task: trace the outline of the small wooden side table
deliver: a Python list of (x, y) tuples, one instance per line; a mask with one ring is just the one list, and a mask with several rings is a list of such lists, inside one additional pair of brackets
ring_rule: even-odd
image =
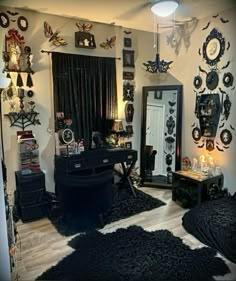
[(193, 171), (191, 170), (178, 170), (180, 171), (173, 172), (173, 177), (172, 196), (172, 200), (175, 201), (180, 200), (181, 202), (181, 198), (177, 198), (178, 190), (178, 189), (183, 188), (183, 184), (185, 189), (186, 188), (197, 188), (197, 199), (196, 197), (197, 204), (199, 204), (203, 201), (207, 200), (207, 194), (212, 184), (216, 184), (222, 189), (224, 181), (224, 177), (223, 174), (218, 175), (214, 176), (208, 176), (204, 175), (200, 172)]

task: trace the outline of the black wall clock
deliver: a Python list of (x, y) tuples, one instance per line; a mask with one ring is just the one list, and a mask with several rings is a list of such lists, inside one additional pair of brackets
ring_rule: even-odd
[(206, 85), (209, 90), (214, 90), (218, 85), (219, 79), (218, 75), (216, 71), (209, 71), (211, 72), (207, 73), (206, 80)]
[(207, 37), (206, 40), (203, 45), (203, 57), (209, 65), (213, 66), (214, 65), (218, 62), (219, 62), (221, 57), (224, 53), (225, 47), (225, 40), (220, 32), (215, 28), (214, 28)]

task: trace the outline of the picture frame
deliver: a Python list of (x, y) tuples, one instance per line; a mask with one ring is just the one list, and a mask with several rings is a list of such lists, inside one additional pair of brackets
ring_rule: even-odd
[(124, 71), (123, 74), (123, 80), (134, 80), (134, 72)]
[(123, 67), (134, 67), (134, 50), (123, 50)]
[(132, 149), (132, 142), (130, 140), (129, 142), (125, 142), (125, 148), (128, 149)]
[(132, 47), (132, 42), (131, 38), (126, 38), (125, 36), (124, 41), (124, 47), (128, 47), (128, 48)]

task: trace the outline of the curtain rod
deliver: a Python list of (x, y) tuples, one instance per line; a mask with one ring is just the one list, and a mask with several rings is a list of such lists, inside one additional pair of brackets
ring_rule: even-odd
[[(54, 53), (54, 51), (51, 51), (41, 50), (41, 53), (47, 53), (48, 55), (52, 53)], [(119, 57), (114, 59), (121, 60), (121, 58)]]

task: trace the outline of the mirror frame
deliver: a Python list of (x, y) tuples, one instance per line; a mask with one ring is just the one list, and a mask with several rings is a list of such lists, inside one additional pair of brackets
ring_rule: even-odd
[(161, 86), (159, 85), (157, 86), (144, 86), (142, 91), (141, 124), (141, 136), (140, 159), (140, 169), (141, 185), (150, 186), (162, 187), (167, 188), (171, 188), (172, 184), (165, 183), (159, 182), (149, 182), (145, 181), (145, 156), (146, 134), (146, 122), (147, 106), (147, 102), (148, 92), (151, 91), (177, 90), (177, 96), (176, 119), (176, 130), (175, 163), (175, 171), (180, 170), (181, 168), (181, 152), (182, 134), (181, 130), (182, 124), (182, 97), (183, 85), (165, 85)]

